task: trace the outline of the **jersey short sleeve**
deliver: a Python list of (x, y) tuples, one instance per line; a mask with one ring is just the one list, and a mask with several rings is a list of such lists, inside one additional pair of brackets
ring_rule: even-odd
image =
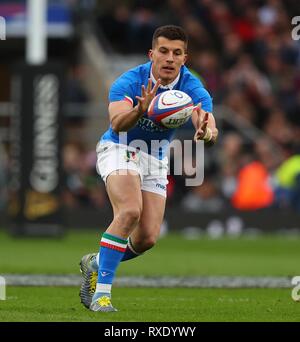
[(201, 103), (201, 107), (204, 111), (211, 112), (213, 111), (213, 105), (212, 98), (209, 93), (206, 89), (202, 87), (203, 88), (197, 88), (193, 89), (191, 93), (194, 104), (196, 105), (200, 103)]
[(135, 104), (136, 102), (135, 96), (137, 95), (135, 90), (137, 86), (136, 78), (135, 80), (129, 71), (119, 77), (112, 85), (109, 92), (109, 102), (119, 101), (123, 101), (122, 100), (131, 102), (131, 104)]

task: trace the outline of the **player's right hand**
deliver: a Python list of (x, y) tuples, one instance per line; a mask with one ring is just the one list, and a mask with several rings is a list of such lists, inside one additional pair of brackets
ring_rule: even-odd
[(142, 115), (147, 111), (150, 104), (153, 98), (155, 97), (157, 90), (159, 87), (161, 83), (161, 81), (162, 80), (158, 79), (155, 85), (152, 90), (152, 80), (149, 78), (147, 86), (147, 89), (143, 84), (142, 87), (141, 96), (136, 96), (136, 98), (138, 101), (138, 105), (137, 105), (139, 113)]

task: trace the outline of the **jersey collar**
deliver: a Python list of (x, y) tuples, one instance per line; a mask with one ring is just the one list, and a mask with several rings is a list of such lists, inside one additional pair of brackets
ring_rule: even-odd
[[(179, 72), (177, 77), (176, 77), (174, 81), (166, 85), (160, 85), (159, 89), (160, 88), (166, 90), (172, 90), (178, 82), (180, 77), (180, 72)], [(157, 81), (156, 80), (154, 77), (153, 73), (152, 72), (152, 68), (151, 66), (150, 76), (153, 83), (155, 85)]]

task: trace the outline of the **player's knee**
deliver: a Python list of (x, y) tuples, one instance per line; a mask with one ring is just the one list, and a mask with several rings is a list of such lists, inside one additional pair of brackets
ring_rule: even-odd
[(148, 237), (145, 241), (144, 246), (145, 250), (148, 250), (152, 248), (156, 243), (156, 239), (153, 237)]
[(140, 240), (135, 241), (136, 245), (138, 246), (139, 252), (144, 252), (150, 249), (155, 245), (157, 240), (155, 236), (147, 236)]
[(139, 222), (141, 215), (141, 210), (139, 210), (139, 208), (128, 207), (121, 210), (118, 215), (119, 220), (124, 227), (130, 227), (134, 226)]

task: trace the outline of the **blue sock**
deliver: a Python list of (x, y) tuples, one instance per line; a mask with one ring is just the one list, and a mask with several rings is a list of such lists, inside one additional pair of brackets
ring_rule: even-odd
[(132, 245), (132, 243), (130, 238), (129, 236), (127, 247), (122, 259), (121, 262), (129, 260), (137, 257), (141, 255), (143, 253), (137, 253), (134, 249)]
[(110, 297), (111, 289), (115, 274), (117, 268), (126, 250), (127, 240), (107, 233), (103, 233), (100, 244), (100, 262), (98, 272), (98, 279), (95, 296), (98, 297), (101, 292), (101, 295), (105, 294)]

